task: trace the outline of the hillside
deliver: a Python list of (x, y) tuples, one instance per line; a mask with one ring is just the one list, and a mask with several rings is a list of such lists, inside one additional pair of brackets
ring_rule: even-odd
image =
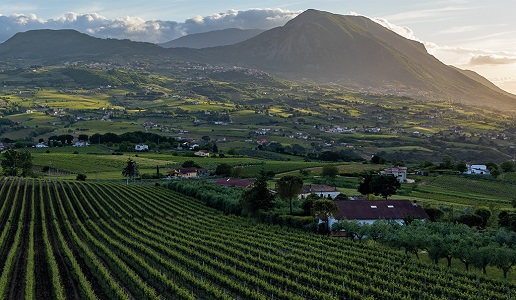
[(152, 43), (135, 42), (128, 40), (106, 39), (101, 39), (92, 37), (86, 34), (80, 33), (74, 30), (33, 30), (22, 33), (18, 33), (8, 40), (0, 45), (0, 57), (6, 60), (12, 59), (17, 60), (24, 60), (44, 64), (50, 64), (78, 60), (94, 61), (125, 60), (140, 56), (152, 56), (161, 55), (165, 53), (164, 49)]
[(409, 259), (398, 252), (379, 246), (316, 235), (296, 230), (257, 224), (251, 220), (225, 214), (206, 207), (192, 198), (158, 187), (88, 183), (69, 181), (48, 182), (43, 180), (15, 178), (2, 178), (0, 193), (5, 204), (1, 212), (0, 224), (3, 229), (0, 262), (4, 266), (0, 286), (0, 296), (4, 299), (36, 298), (41, 299), (221, 299), (382, 299), (414, 299), (420, 297), (426, 299), (506, 299), (508, 290), (514, 290), (514, 284), (488, 278), (481, 275), (433, 266)]
[(426, 99), (448, 101), (496, 107), (502, 109), (516, 111), (516, 96), (494, 90), (453, 68), (445, 65), (429, 54), (421, 43), (406, 39), (366, 18), (358, 16), (344, 16), (313, 10), (307, 10), (284, 26), (272, 29), (246, 41), (230, 46), (202, 49), (197, 52), (176, 50), (176, 54), (197, 59), (201, 59), (205, 62), (251, 67), (274, 73), (283, 77), (329, 83), (338, 83), (353, 89), (384, 94), (394, 94)]
[(199, 49), (202, 48), (231, 45), (241, 42), (256, 36), (265, 31), (258, 29), (250, 29), (246, 30), (234, 28), (227, 28), (229, 29), (218, 30), (207, 32), (187, 35), (165, 43), (159, 45), (165, 48), (171, 48), (182, 47)]

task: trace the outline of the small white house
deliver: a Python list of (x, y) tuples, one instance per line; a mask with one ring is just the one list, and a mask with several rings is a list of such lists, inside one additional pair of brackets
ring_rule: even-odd
[(466, 174), (486, 175), (490, 175), (490, 171), (488, 169), (486, 165), (481, 165), (469, 164), (470, 163), (466, 164), (467, 168)]
[(76, 141), (73, 146), (76, 147), (85, 147), (89, 146), (89, 142), (85, 141)]
[(36, 143), (36, 148), (48, 148), (48, 146), (42, 143), (38, 143), (37, 145)]
[(148, 145), (142, 144), (138, 144), (136, 145), (135, 146), (135, 151), (148, 151), (149, 149)]
[(397, 166), (399, 167), (394, 167), (388, 168), (380, 172), (383, 175), (392, 175), (396, 177), (400, 183), (406, 182), (407, 178), (407, 167), (403, 167)]
[(194, 155), (201, 157), (209, 157), (210, 155), (211, 154), (207, 151), (203, 150), (199, 150), (199, 151), (194, 152)]
[(299, 198), (305, 198), (311, 194), (315, 194), (321, 197), (327, 198), (330, 197), (334, 200), (336, 196), (340, 194), (340, 191), (339, 191), (334, 187), (329, 186), (320, 184), (311, 184), (309, 185), (304, 185), (299, 196)]

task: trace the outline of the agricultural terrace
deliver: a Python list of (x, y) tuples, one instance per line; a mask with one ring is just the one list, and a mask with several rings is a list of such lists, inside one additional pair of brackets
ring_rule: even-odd
[(514, 292), (516, 285), (474, 274), (422, 264), (384, 248), (302, 232), (296, 230), (257, 224), (249, 219), (225, 215), (202, 205), (195, 200), (160, 187), (145, 187), (66, 181), (50, 181), (16, 178), (1, 178), (0, 183), (0, 261), (2, 272), (0, 279), (0, 299), (7, 299), (279, 299), (508, 299)]

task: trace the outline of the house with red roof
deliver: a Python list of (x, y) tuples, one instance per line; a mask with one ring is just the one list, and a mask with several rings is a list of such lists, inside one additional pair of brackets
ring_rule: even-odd
[(233, 187), (248, 188), (252, 186), (254, 184), (254, 180), (243, 179), (231, 178), (221, 178), (215, 182), (216, 185), (228, 187)]
[(429, 217), (422, 207), (407, 200), (357, 200), (355, 201), (343, 200), (334, 201), (340, 212), (333, 217), (329, 219), (329, 223), (330, 229), (333, 224), (339, 220), (356, 220), (361, 223), (371, 224), (378, 220), (385, 220), (394, 221), (402, 225), (404, 224), (404, 219), (408, 217), (413, 217), (414, 219), (425, 220), (429, 219)]

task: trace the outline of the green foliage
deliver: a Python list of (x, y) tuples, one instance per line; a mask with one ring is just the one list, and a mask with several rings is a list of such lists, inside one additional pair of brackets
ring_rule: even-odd
[(377, 195), (382, 195), (386, 200), (390, 196), (396, 194), (396, 192), (401, 186), (401, 185), (397, 178), (391, 175), (373, 175), (369, 174), (364, 176), (363, 182), (359, 186), (357, 191), (364, 195), (372, 194)]
[(483, 219), (479, 215), (473, 214), (462, 214), (464, 215), (460, 215), (457, 219), (457, 222), (461, 224), (464, 224), (470, 227), (483, 227)]
[(32, 171), (33, 162), (33, 158), (30, 152), (26, 151), (11, 150), (7, 150), (2, 154), (3, 158), (1, 162), (1, 166), (3, 171), (6, 176), (16, 176), (20, 175), (24, 177), (31, 175)]
[(244, 212), (252, 215), (256, 213), (260, 210), (269, 210), (273, 207), (274, 203), (274, 196), (269, 190), (267, 186), (267, 176), (264, 170), (260, 171), (260, 175), (255, 182), (252, 188), (245, 190), (240, 199), (240, 203), (242, 207)]
[(184, 168), (201, 168), (201, 166), (196, 162), (192, 160), (189, 160), (185, 161), (180, 165)]
[(224, 176), (228, 177), (232, 176), (233, 170), (233, 166), (230, 166), (232, 165), (225, 163), (224, 163), (217, 165), (217, 166), (215, 170), (215, 175), (220, 176)]
[(432, 222), (440, 221), (443, 216), (444, 216), (444, 212), (441, 209), (433, 207), (425, 207), (424, 209), (427, 214)]
[(467, 166), (465, 162), (460, 162), (455, 165), (455, 170), (459, 172), (460, 173), (465, 173), (467, 170)]
[(289, 175), (280, 178), (276, 184), (276, 191), (280, 198), (289, 200), (290, 211), (291, 215), (293, 211), (292, 204), (292, 200), (301, 192), (303, 185), (303, 181), (300, 177)]
[(122, 175), (128, 178), (131, 177), (136, 178), (138, 175), (138, 165), (135, 161), (130, 158), (128, 158), (125, 166), (122, 171)]
[(77, 174), (76, 179), (76, 180), (81, 181), (86, 181), (87, 175), (83, 174)]
[(515, 162), (511, 161), (506, 161), (500, 164), (500, 168), (501, 168), (503, 172), (514, 172), (516, 170), (516, 166)]
[(320, 200), (321, 198), (317, 195), (313, 193), (312, 193), (309, 195), (304, 199), (303, 200), (301, 204), (301, 208), (303, 209), (303, 215), (308, 216), (312, 216), (312, 210), (314, 202)]
[(339, 173), (339, 171), (337, 167), (333, 165), (324, 165), (322, 169), (322, 176), (330, 177), (331, 178), (335, 178)]

